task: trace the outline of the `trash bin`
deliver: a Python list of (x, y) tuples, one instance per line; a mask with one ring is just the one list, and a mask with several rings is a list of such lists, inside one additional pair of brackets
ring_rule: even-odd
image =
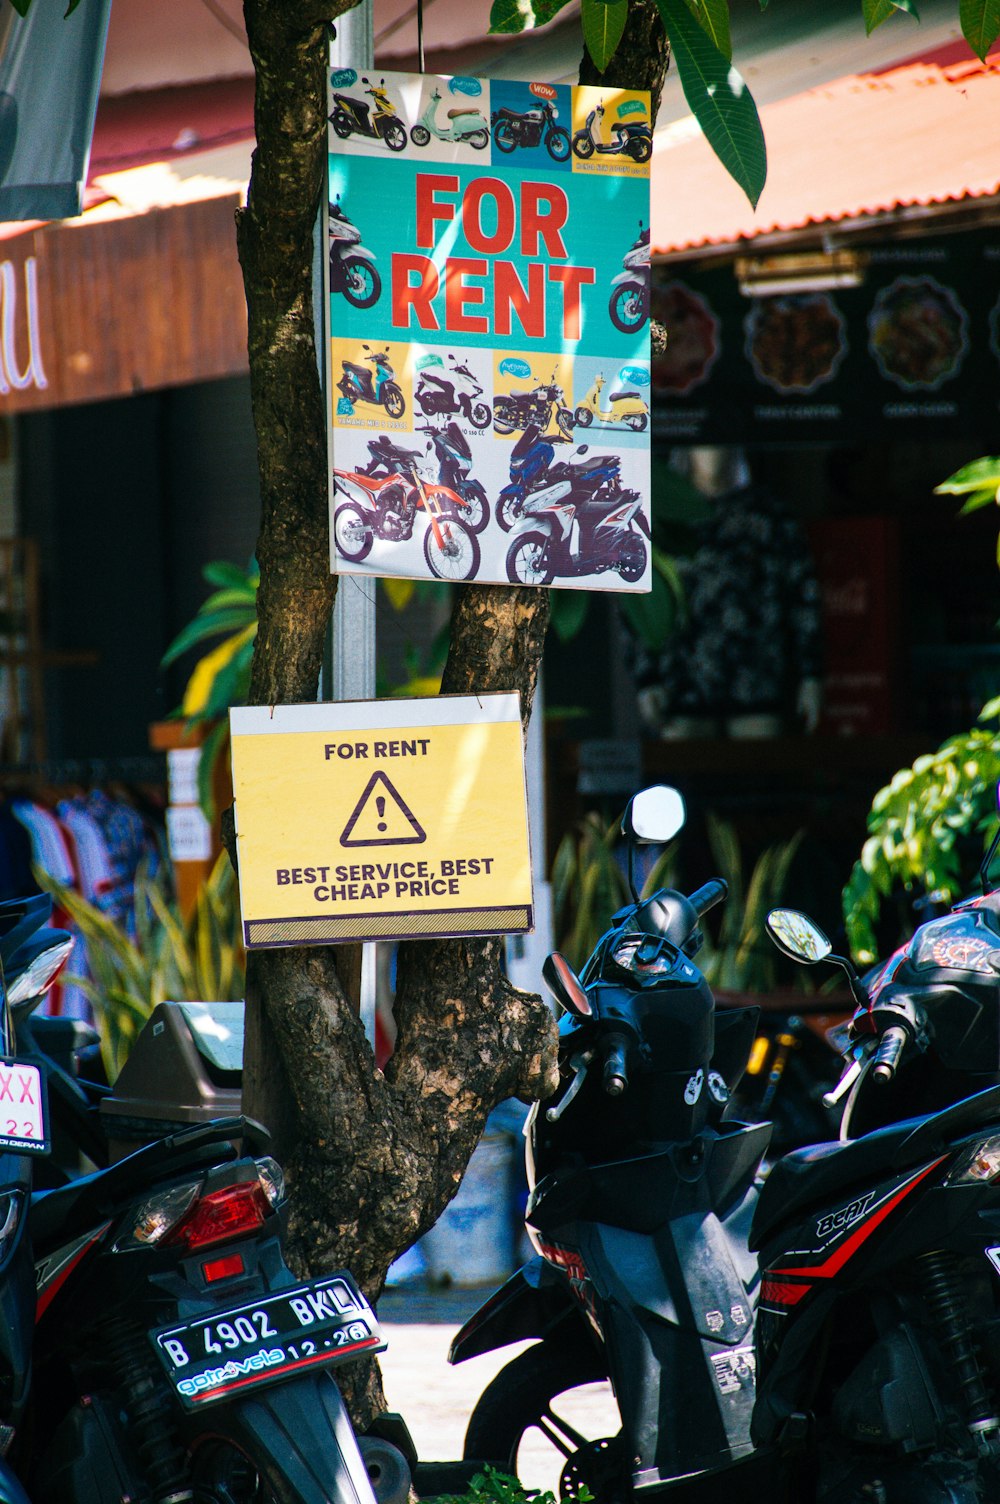
[(499, 1284), (514, 1271), (514, 1233), (512, 1201), (512, 1174), (515, 1145), (509, 1134), (486, 1134), (475, 1149), (459, 1191), (420, 1243), (431, 1283), (469, 1287)]

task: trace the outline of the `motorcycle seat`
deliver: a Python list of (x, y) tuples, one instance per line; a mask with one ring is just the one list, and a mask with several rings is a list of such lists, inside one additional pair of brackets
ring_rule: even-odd
[(366, 367), (356, 363), (348, 361), (343, 361), (342, 365), (344, 372), (351, 372), (367, 381), (370, 374)]
[(447, 118), (454, 120), (462, 118), (464, 116), (478, 113), (476, 107), (471, 106), (456, 108), (447, 110)]
[(609, 456), (592, 456), (588, 455), (581, 459), (571, 458), (570, 462), (574, 470), (578, 472), (591, 472), (604, 469), (608, 464)]
[(512, 120), (518, 120), (522, 118), (518, 112), (513, 110), (508, 107), (501, 107), (496, 113), (499, 117)]
[(909, 1118), (872, 1131), (855, 1140), (820, 1143), (787, 1153), (773, 1165), (765, 1180), (754, 1213), (748, 1243), (755, 1251), (784, 1223), (845, 1193), (926, 1161), (941, 1153), (952, 1139), (1000, 1119), (1000, 1086), (993, 1086), (929, 1116)]
[(619, 390), (611, 393), (609, 400), (614, 402), (631, 399), (639, 401), (643, 400), (640, 393), (633, 390)]

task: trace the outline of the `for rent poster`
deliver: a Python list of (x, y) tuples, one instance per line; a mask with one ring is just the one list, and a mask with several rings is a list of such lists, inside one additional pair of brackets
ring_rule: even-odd
[(327, 380), (330, 447), (331, 564), (334, 572), (639, 591), (649, 590), (649, 160), (653, 149), (648, 94), (637, 91), (334, 69), (329, 74), (329, 159)]

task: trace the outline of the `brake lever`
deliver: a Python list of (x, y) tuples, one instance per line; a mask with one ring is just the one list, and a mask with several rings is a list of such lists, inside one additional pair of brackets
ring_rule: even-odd
[(570, 1105), (583, 1085), (589, 1065), (593, 1057), (593, 1052), (589, 1051), (584, 1055), (571, 1057), (570, 1063), (574, 1069), (574, 1077), (562, 1098), (557, 1105), (546, 1110), (546, 1121), (551, 1122), (556, 1122)]
[(822, 1099), (823, 1105), (827, 1107), (836, 1106), (852, 1087), (862, 1072), (864, 1062), (862, 1057), (856, 1056), (850, 1065), (846, 1067), (837, 1085), (830, 1091), (823, 1094)]

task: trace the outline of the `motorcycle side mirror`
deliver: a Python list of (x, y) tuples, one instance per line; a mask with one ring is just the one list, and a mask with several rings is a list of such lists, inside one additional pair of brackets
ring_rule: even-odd
[(662, 844), (672, 839), (685, 824), (685, 808), (682, 796), (675, 788), (667, 785), (655, 785), (639, 792), (629, 802), (622, 817), (621, 833), (628, 838), (628, 856), (627, 877), (633, 900), (638, 903), (639, 895), (635, 881), (634, 866), (635, 848), (637, 844)]
[[(1000, 844), (1000, 827), (998, 827), (992, 841), (983, 858), (979, 871), (980, 886), (984, 895), (992, 891), (989, 879), (989, 870)], [(1000, 813), (1000, 782), (995, 794), (999, 815)]]
[(589, 446), (587, 444), (583, 444), (578, 447), (576, 452), (579, 454), (587, 454)]
[(362, 343), (362, 349), (366, 350), (370, 350), (370, 346), (366, 343)]
[(767, 916), (765, 926), (773, 941), (781, 951), (792, 959), (808, 964), (828, 960), (840, 966), (846, 974), (852, 995), (859, 1007), (870, 1007), (870, 1000), (865, 986), (850, 958), (835, 954), (831, 943), (826, 935), (810, 917), (800, 911), (789, 909), (773, 909)]
[(554, 952), (545, 959), (542, 970), (543, 979), (548, 989), (557, 1002), (568, 1012), (577, 1017), (590, 1017), (593, 1013), (591, 1003), (581, 982), (565, 957), (560, 952)]
[(362, 83), (367, 84), (369, 83), (369, 79), (365, 76), (362, 76)]
[(682, 828), (685, 822), (685, 807), (683, 798), (678, 790), (668, 785), (655, 785), (640, 791), (629, 801), (622, 818), (621, 833), (635, 842), (662, 844), (672, 839)]
[(814, 964), (832, 956), (832, 944), (822, 930), (804, 913), (790, 909), (773, 909), (766, 917), (766, 927), (773, 941), (782, 952), (791, 958), (807, 964)]

